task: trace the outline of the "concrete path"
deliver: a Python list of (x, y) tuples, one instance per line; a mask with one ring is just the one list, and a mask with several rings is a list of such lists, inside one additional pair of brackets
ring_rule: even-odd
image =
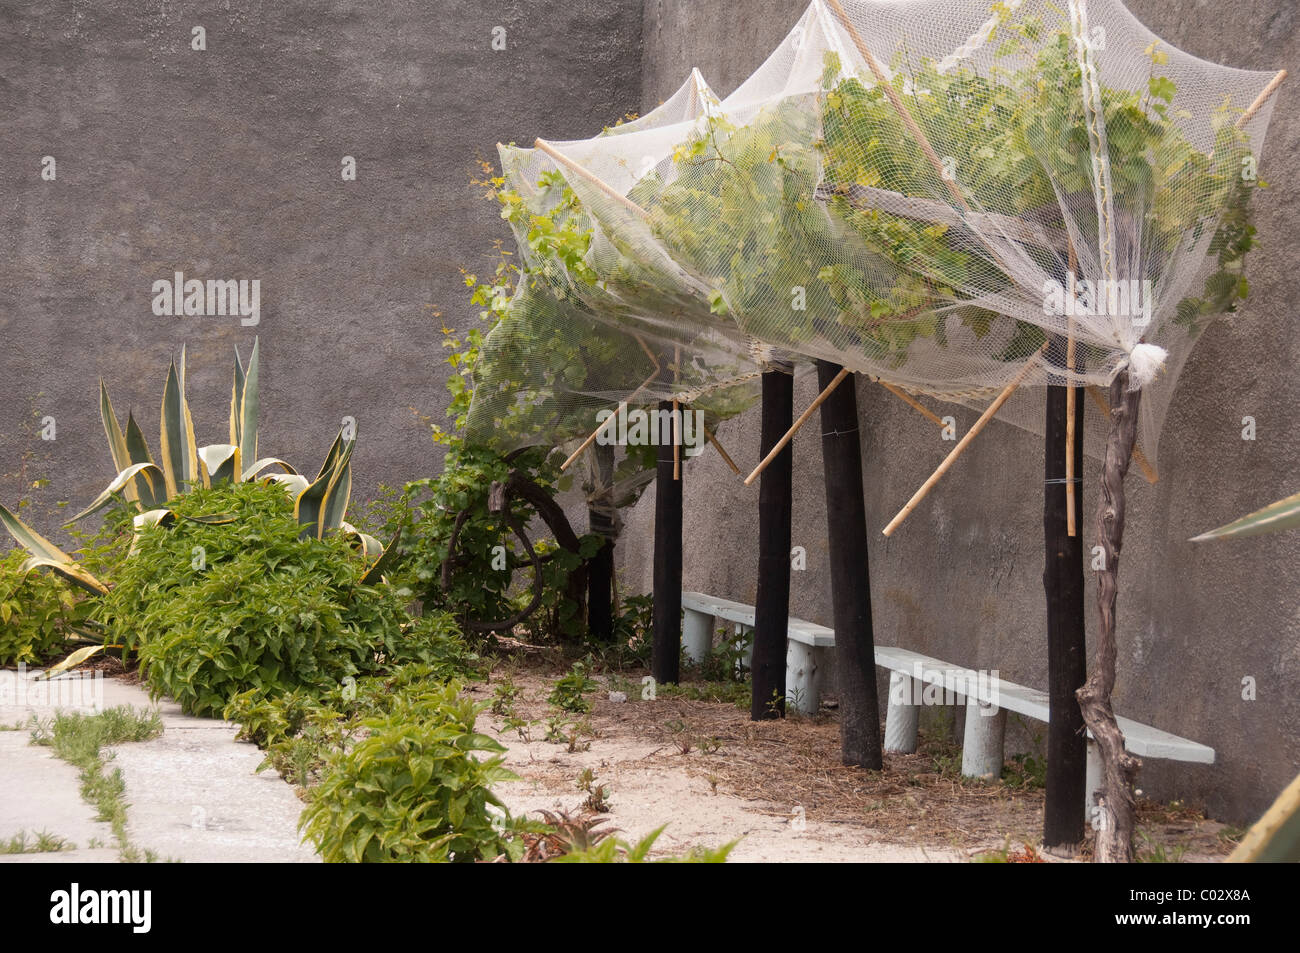
[[(293, 791), (273, 770), (255, 773), (263, 754), (252, 744), (234, 741), (236, 726), (224, 721), (186, 716), (170, 701), (151, 702), (145, 689), (114, 679), (85, 679), (76, 684), (67, 679), (32, 686), (30, 669), (21, 681), (16, 670), (0, 670), (0, 726), (51, 716), (56, 709), (88, 711), (121, 705), (158, 709), (165, 725), (162, 735), (152, 741), (122, 745), (112, 750), (113, 765), (121, 769), (126, 784), (129, 841), (134, 848), (153, 850), (159, 858), (193, 862), (317, 862), (312, 847), (300, 843), (296, 825), (303, 806)], [(43, 862), (116, 862), (117, 846), (108, 824), (94, 820), (94, 809), (80, 798), (77, 770), (53, 756), (48, 748), (29, 745), (30, 731), (0, 731), (0, 839), (5, 841), (22, 830), (30, 837), (43, 831), (63, 837), (77, 846), (75, 851), (0, 856), (0, 863)], [(66, 685), (54, 695), (42, 686), (62, 683)]]

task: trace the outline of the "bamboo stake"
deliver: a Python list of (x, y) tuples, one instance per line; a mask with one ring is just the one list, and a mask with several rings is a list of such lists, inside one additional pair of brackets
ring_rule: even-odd
[[(1075, 511), (1076, 502), (1074, 445), (1075, 441), (1076, 389), (1073, 385), (1067, 387), (1066, 402), (1066, 435), (1065, 482), (1067, 517), (1067, 536), (1076, 537), (1078, 532)], [(1075, 360), (1075, 342), (1071, 328), (1067, 343), (1067, 368), (1073, 373)]]
[(674, 455), (673, 464), (673, 477), (675, 481), (681, 479), (681, 422), (679, 402), (675, 397), (672, 402), (672, 417), (673, 451)]
[(561, 471), (566, 470), (582, 453), (586, 451), (602, 432), (613, 428), (616, 433), (617, 421), (627, 408), (627, 402), (625, 401), (619, 404), (614, 414), (600, 423), (597, 427), (583, 442), (560, 466)]
[(1015, 377), (990, 405), (939, 466), (884, 529), (882, 534), (889, 536), (914, 509), (955, 462), (974, 438), (988, 423), (1034, 367), (1038, 358), (1046, 347), (1045, 342), (1043, 347), (1025, 364)]
[(940, 178), (954, 198), (968, 213), (972, 209), (954, 182), (945, 175), (943, 165), (924, 132), (920, 128), (898, 93), (886, 77), (882, 68), (852, 23), (839, 0), (827, 0), (828, 4), (837, 16), (876, 80), (908, 129), (917, 141), (928, 160), (939, 174)]
[[(1152, 485), (1158, 482), (1158, 473), (1135, 443), (1132, 455), (1142, 472), (1145, 479)], [(1088, 385), (1087, 391), (1103, 414), (1109, 420), (1112, 409), (1096, 385)]]
[(601, 423), (567, 459), (562, 464), (559, 470), (564, 471), (584, 452), (585, 452), (604, 430), (616, 425), (618, 418), (626, 412), (629, 404), (652, 382), (660, 375), (661, 365), (639, 336), (636, 339), (654, 366), (653, 372), (632, 393), (628, 398), (620, 403), (615, 413), (605, 421)]
[(877, 379), (877, 383), (935, 423), (941, 427), (945, 426), (943, 420), (902, 389), (883, 380)]
[(625, 196), (618, 192), (592, 173), (539, 138), (535, 142), (535, 147), (583, 178), (587, 180), (616, 201), (643, 218), (648, 218), (647, 213)]
[(1283, 69), (1278, 72), (1236, 122), (1236, 128), (1243, 128), (1263, 106), (1288, 76), (1287, 70)]
[(728, 454), (712, 432), (706, 427), (703, 428), (706, 439), (713, 444), (724, 461), (738, 476), (741, 472), (736, 464)]
[[(1076, 514), (1075, 510), (1076, 502), (1074, 445), (1075, 441), (1076, 389), (1071, 382), (1067, 380), (1066, 409), (1066, 453), (1065, 464), (1067, 524), (1067, 536), (1072, 537), (1077, 536)], [(1073, 373), (1075, 369), (1075, 340), (1073, 334), (1074, 319), (1071, 313), (1067, 323), (1067, 344), (1066, 365), (1069, 372)], [(1077, 254), (1071, 239), (1068, 243), (1068, 257), (1069, 270), (1072, 275), (1077, 269)]]
[[(672, 402), (673, 446), (674, 464), (673, 475), (674, 481), (681, 481), (681, 461), (682, 427), (680, 404), (678, 398), (674, 397)], [(674, 350), (673, 379), (675, 389), (679, 379), (680, 361), (680, 346), (676, 346)]]
[(744, 481), (744, 485), (750, 486), (778, 455), (790, 441), (795, 433), (800, 429), (834, 390), (851, 372), (846, 368), (842, 368), (836, 376), (800, 416), (782, 438), (777, 442), (766, 456)]

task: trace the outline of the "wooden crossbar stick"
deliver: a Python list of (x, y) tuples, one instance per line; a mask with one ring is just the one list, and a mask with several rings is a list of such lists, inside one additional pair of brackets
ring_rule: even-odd
[(562, 472), (566, 469), (595, 441), (602, 431), (616, 425), (617, 419), (627, 410), (628, 404), (632, 401), (652, 382), (660, 375), (661, 365), (639, 336), (636, 339), (654, 366), (652, 373), (626, 400), (621, 402), (613, 415), (605, 421), (601, 423), (565, 461), (560, 468)]
[(884, 529), (882, 534), (889, 536), (910, 514), (944, 474), (948, 471), (965, 449), (993, 417), (1033, 368), (1046, 346), (1046, 341), (1043, 346), (1024, 366), (1015, 377), (982, 414), (939, 466)]
[(602, 432), (616, 427), (618, 418), (624, 413), (627, 407), (627, 401), (620, 402), (614, 414), (601, 423), (597, 427), (583, 442), (561, 465), (561, 471), (567, 469), (582, 453), (586, 451)]
[(943, 165), (924, 132), (920, 128), (897, 92), (887, 78), (882, 68), (851, 21), (839, 0), (828, 0), (828, 4), (835, 13), (893, 107), (918, 143), (926, 157), (939, 175), (941, 180), (957, 202), (968, 212), (972, 209), (957, 186), (945, 173)]
[[(1142, 472), (1144, 477), (1149, 483), (1154, 485), (1158, 480), (1158, 473), (1135, 443), (1132, 455)], [(1105, 417), (1109, 420), (1111, 409), (1106, 399), (1096, 385), (1088, 385), (1087, 391)]]
[(800, 416), (786, 433), (744, 481), (744, 485), (750, 486), (792, 439), (793, 435), (800, 429), (834, 390), (851, 372), (846, 368), (842, 368), (836, 376)]
[(1283, 69), (1278, 72), (1246, 110), (1234, 125), (1239, 129), (1249, 122), (1275, 92), (1288, 75), (1287, 70)]
[(877, 379), (877, 383), (942, 428), (945, 424), (943, 420), (902, 389), (886, 381)]
[(724, 461), (738, 476), (741, 472), (738, 467), (726, 451), (713, 433), (706, 427), (704, 427), (704, 433), (707, 440), (712, 443)]
[(642, 208), (608, 185), (592, 173), (539, 138), (535, 142), (536, 147), (559, 163), (594, 185), (610, 197), (643, 218), (648, 218), (647, 214)]

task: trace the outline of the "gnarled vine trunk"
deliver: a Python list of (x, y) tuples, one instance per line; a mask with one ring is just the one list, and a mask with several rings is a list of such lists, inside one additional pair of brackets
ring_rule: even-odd
[(1135, 441), (1141, 392), (1128, 390), (1128, 373), (1122, 370), (1110, 387), (1111, 425), (1104, 459), (1095, 528), (1104, 561), (1097, 573), (1099, 622), (1094, 663), (1087, 681), (1077, 694), (1084, 719), (1100, 750), (1102, 765), (1102, 793), (1097, 814), (1092, 820), (1097, 833), (1095, 858), (1098, 863), (1132, 862), (1135, 815), (1134, 780), (1142, 762), (1124, 749), (1124, 740), (1109, 700), (1116, 680), (1116, 610), (1119, 560), (1125, 521), (1124, 479), (1130, 463)]

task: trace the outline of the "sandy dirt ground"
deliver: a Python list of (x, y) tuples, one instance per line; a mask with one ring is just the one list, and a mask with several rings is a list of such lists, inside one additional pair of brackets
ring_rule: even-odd
[[(471, 686), (473, 697), (499, 705), (480, 716), (479, 727), (507, 746), (506, 764), (522, 779), (495, 787), (512, 813), (567, 812), (571, 817), (597, 809), (624, 839), (635, 840), (666, 824), (654, 850), (659, 855), (738, 841), (729, 859), (744, 862), (832, 862), (855, 861), (967, 862), (989, 856), (1052, 862), (1089, 857), (1087, 845), (1071, 859), (1041, 853), (1042, 788), (1010, 782), (984, 783), (959, 777), (960, 748), (949, 742), (924, 739), (916, 755), (887, 755), (883, 772), (869, 772), (840, 765), (838, 727), (834, 711), (756, 724), (734, 703), (660, 694), (654, 701), (641, 699), (638, 672), (610, 680), (597, 676), (601, 689), (586, 696), (592, 707), (587, 714), (562, 713), (546, 699), (562, 669), (536, 660), (526, 665), (512, 660), (497, 667), (488, 683)], [(1221, 825), (1188, 808), (1141, 802), (1139, 847), (1166, 859), (1215, 861), (1232, 849)], [(515, 698), (504, 706), (498, 701), (502, 685), (514, 686)], [(611, 687), (627, 695), (627, 701), (610, 701)]]

